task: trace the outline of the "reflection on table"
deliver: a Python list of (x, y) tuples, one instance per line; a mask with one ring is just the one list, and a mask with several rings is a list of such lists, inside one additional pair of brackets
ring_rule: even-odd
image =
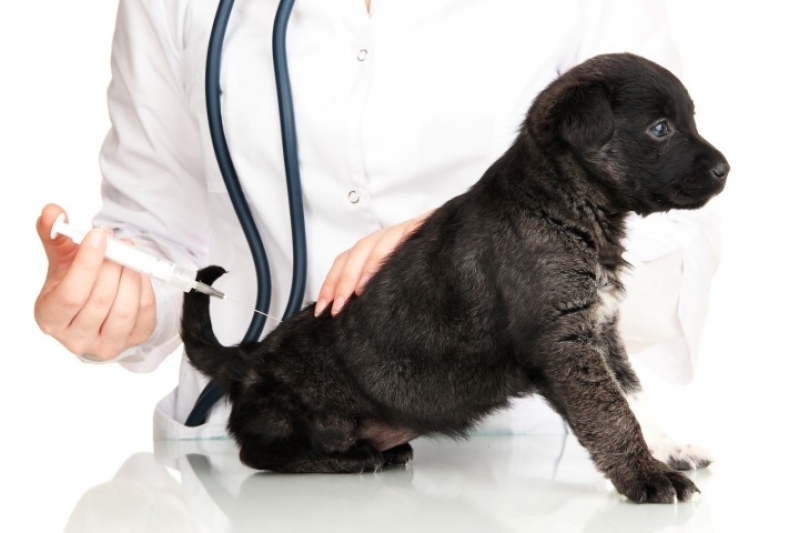
[(155, 453), (140, 453), (128, 458), (111, 481), (89, 490), (78, 503), (65, 529), (68, 533), (113, 531), (138, 532), (153, 531), (184, 532), (265, 531), (296, 532), (310, 531), (343, 532), (371, 531), (396, 532), (420, 531), (499, 532), (513, 531), (570, 532), (629, 531), (639, 533), (662, 531), (711, 531), (710, 500), (704, 487), (713, 475), (709, 470), (689, 474), (705, 493), (692, 503), (668, 505), (636, 505), (622, 498), (594, 467), (584, 450), (571, 435), (544, 436), (478, 436), (466, 441), (419, 439), (414, 442), (415, 458), (411, 465), (365, 474), (277, 474), (252, 470), (240, 464), (237, 449), (232, 440), (155, 442)]

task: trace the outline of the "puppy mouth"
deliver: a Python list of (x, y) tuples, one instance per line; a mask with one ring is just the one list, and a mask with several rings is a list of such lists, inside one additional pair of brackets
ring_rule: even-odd
[(682, 201), (676, 204), (676, 207), (680, 209), (688, 209), (686, 210), (702, 208), (706, 203), (716, 195), (712, 195), (700, 200), (695, 199), (687, 200)]
[(695, 209), (704, 206), (707, 202), (720, 193), (724, 188), (726, 183), (724, 180), (711, 183), (706, 182), (703, 186), (697, 187), (684, 187), (678, 186), (671, 196), (670, 200), (676, 208), (685, 209)]
[(725, 185), (724, 181), (709, 182), (705, 181), (699, 183), (689, 180), (684, 180), (674, 183), (659, 191), (651, 191), (646, 202), (636, 212), (643, 214), (654, 212), (665, 211), (672, 209), (696, 209), (702, 207), (710, 200), (721, 192)]

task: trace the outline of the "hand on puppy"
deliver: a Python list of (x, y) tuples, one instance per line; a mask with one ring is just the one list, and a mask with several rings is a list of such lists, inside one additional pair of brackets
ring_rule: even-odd
[(357, 241), (353, 247), (337, 256), (321, 288), (315, 308), (315, 315), (319, 316), (332, 301), (331, 315), (335, 316), (340, 312), (346, 302), (353, 294), (360, 295), (366, 284), (379, 269), (383, 260), (401, 244), (433, 211), (429, 211), (413, 219), (389, 227), (383, 228)]
[(61, 207), (51, 204), (45, 206), (37, 222), (37, 230), (49, 262), (46, 278), (34, 308), (35, 319), (41, 330), (52, 336), (74, 354), (89, 355), (102, 360), (112, 359), (127, 348), (143, 342), (151, 335), (155, 327), (155, 299), (151, 282), (148, 277), (103, 259), (107, 234), (101, 229), (95, 229), (88, 233), (80, 246), (61, 234), (51, 239), (50, 231), (56, 218), (64, 211)]

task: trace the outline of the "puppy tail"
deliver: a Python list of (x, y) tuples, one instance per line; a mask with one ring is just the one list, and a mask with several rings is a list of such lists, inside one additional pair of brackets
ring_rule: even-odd
[[(241, 364), (242, 353), (238, 347), (223, 346), (218, 340), (213, 332), (209, 310), (210, 296), (194, 291), (190, 291), (184, 295), (181, 325), (181, 336), (186, 354), (191, 364), (199, 371), (211, 379), (227, 393), (233, 383), (240, 381), (239, 373), (244, 365)], [(198, 281), (210, 285), (226, 271), (218, 266), (209, 266), (198, 271)]]

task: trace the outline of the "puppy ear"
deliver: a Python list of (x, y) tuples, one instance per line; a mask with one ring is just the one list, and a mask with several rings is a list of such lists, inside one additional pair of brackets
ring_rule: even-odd
[(566, 142), (581, 151), (597, 149), (603, 146), (611, 139), (615, 129), (613, 113), (611, 107), (607, 90), (598, 84), (585, 85), (581, 84), (567, 88), (559, 101), (555, 112), (558, 122), (558, 134)]

